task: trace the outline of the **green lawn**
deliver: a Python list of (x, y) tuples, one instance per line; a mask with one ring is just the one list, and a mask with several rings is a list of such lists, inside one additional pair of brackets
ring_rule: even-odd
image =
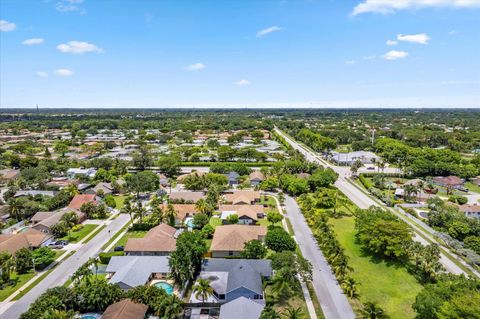
[(86, 224), (79, 230), (74, 232), (70, 232), (65, 236), (59, 239), (63, 240), (67, 240), (70, 242), (75, 243), (80, 241), (81, 240), (97, 227), (99, 225), (90, 224)]
[(480, 186), (477, 185), (471, 182), (467, 182), (465, 185), (465, 187), (469, 189), (469, 190), (473, 192), (480, 193)]
[(126, 196), (124, 195), (118, 195), (114, 196), (116, 207), (115, 208), (119, 210), (123, 208), (124, 206), (124, 202), (126, 198)]
[[(259, 219), (257, 223), (259, 225), (269, 227), (267, 226), (271, 226), (271, 223), (266, 219), (268, 218), (262, 218), (264, 219)], [(282, 223), (281, 221), (276, 223), (273, 225), (276, 226), (282, 227)]]
[(17, 282), (14, 285), (8, 286), (3, 289), (0, 289), (0, 301), (3, 301), (9, 296), (17, 290), (33, 277), (36, 274), (32, 271), (28, 272), (29, 273), (19, 275), (15, 272), (11, 272), (11, 279)]
[(209, 223), (215, 230), (215, 227), (222, 225), (222, 220), (218, 217), (211, 217), (209, 221)]
[(360, 297), (363, 302), (370, 301), (376, 301), (390, 315), (392, 319), (414, 318), (415, 314), (411, 306), (422, 287), (412, 275), (403, 267), (380, 260), (364, 253), (359, 245), (355, 243), (354, 217), (346, 217), (339, 219), (330, 219), (341, 245), (345, 248), (346, 255), (350, 257), (349, 264), (355, 270), (352, 274), (359, 284), (359, 291)]
[(126, 242), (127, 242), (128, 238), (143, 238), (147, 232), (148, 231), (128, 231), (126, 234), (121, 237), (115, 245), (116, 246), (125, 246)]

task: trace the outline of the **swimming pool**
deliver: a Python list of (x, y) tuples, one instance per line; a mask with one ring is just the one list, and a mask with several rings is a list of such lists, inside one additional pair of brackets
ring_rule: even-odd
[(163, 281), (162, 281), (155, 283), (155, 287), (161, 288), (161, 289), (165, 290), (168, 295), (172, 295), (174, 290), (172, 285), (167, 282)]
[(97, 319), (101, 318), (101, 315), (99, 314), (92, 313), (88, 314), (85, 314), (81, 315), (80, 319)]

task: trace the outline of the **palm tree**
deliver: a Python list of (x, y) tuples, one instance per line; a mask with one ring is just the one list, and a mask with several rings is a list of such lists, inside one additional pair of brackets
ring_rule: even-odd
[(124, 201), (124, 205), (121, 210), (121, 213), (125, 213), (129, 214), (132, 226), (133, 224), (133, 209), (131, 201), (131, 199), (128, 195), (128, 197), (126, 197)]
[(61, 223), (63, 223), (68, 232), (68, 236), (70, 239), (70, 234), (71, 228), (77, 224), (78, 224), (79, 220), (78, 216), (73, 212), (68, 212), (61, 217)]
[(10, 279), (10, 274), (13, 266), (13, 262), (12, 255), (8, 252), (1, 252), (0, 255), (0, 272), (1, 270), (0, 277), (0, 283), (4, 283), (9, 281)]
[(416, 186), (411, 184), (409, 184), (404, 186), (404, 197), (406, 201), (410, 201), (412, 199), (412, 195), (416, 195), (415, 196), (418, 194), (418, 190)]
[[(182, 302), (179, 298), (174, 295), (171, 295), (163, 300), (161, 303), (161, 308), (164, 308), (163, 314), (162, 318), (167, 319), (175, 319), (180, 318), (181, 315), (183, 311), (183, 307)], [(158, 314), (156, 315), (162, 315), (160, 314), (156, 313)]]
[(195, 206), (196, 210), (200, 213), (206, 214), (209, 216), (210, 216), (212, 209), (211, 207), (206, 200), (202, 198), (198, 200)]
[(20, 216), (21, 214), (21, 205), (14, 199), (12, 199), (8, 201), (9, 207), (9, 212), (10, 216), (17, 220), (21, 220)]
[(172, 226), (175, 225), (175, 219), (177, 215), (177, 213), (175, 210), (174, 206), (170, 203), (167, 206), (166, 215), (168, 222), (168, 224)]
[(207, 298), (213, 294), (213, 289), (210, 285), (210, 281), (207, 279), (199, 278), (201, 279), (197, 280), (197, 284), (194, 286), (193, 290), (195, 293), (195, 298), (197, 299), (201, 299), (204, 303)]
[(79, 194), (79, 191), (76, 185), (74, 184), (70, 184), (64, 188), (63, 191), (69, 195), (69, 196), (73, 198), (75, 195)]
[(143, 219), (146, 213), (146, 209), (142, 206), (141, 202), (138, 202), (134, 209), (134, 216), (140, 220), (140, 223), (144, 222), (143, 221)]
[(285, 310), (283, 313), (283, 318), (288, 319), (301, 319), (305, 318), (305, 316), (302, 309), (299, 307), (297, 308), (289, 307), (285, 309)]
[(355, 280), (354, 279), (350, 277), (346, 277), (343, 281), (341, 285), (346, 295), (352, 299), (357, 297), (358, 295), (357, 285)]
[(364, 304), (364, 308), (362, 310), (362, 314), (361, 318), (366, 319), (383, 319), (388, 318), (388, 317), (383, 309), (379, 307), (377, 303), (372, 302), (368, 302)]

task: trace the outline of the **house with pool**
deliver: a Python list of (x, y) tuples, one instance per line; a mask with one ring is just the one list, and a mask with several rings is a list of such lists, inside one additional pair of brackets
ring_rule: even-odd
[[(210, 258), (203, 261), (200, 273), (198, 277), (209, 281), (214, 293), (204, 302), (225, 304), (242, 297), (256, 302), (263, 305), (265, 304), (262, 281), (264, 279), (269, 279), (272, 275), (271, 260), (241, 259), (230, 259)], [(193, 293), (189, 301), (193, 303), (202, 301), (195, 298)]]
[(124, 290), (128, 290), (138, 286), (149, 285), (154, 285), (165, 290), (169, 294), (173, 294), (173, 282), (167, 278), (171, 270), (168, 263), (168, 256), (113, 256), (106, 268), (107, 278), (110, 283), (119, 285)]

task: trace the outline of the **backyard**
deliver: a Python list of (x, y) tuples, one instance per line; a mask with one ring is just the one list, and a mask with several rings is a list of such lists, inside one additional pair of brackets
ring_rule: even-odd
[(361, 247), (355, 242), (354, 217), (344, 217), (339, 219), (331, 219), (330, 221), (334, 227), (334, 230), (340, 243), (345, 250), (346, 255), (350, 258), (349, 263), (354, 270), (352, 275), (359, 285), (360, 296), (361, 302), (375, 301), (383, 308), (392, 319), (399, 318), (414, 318), (415, 314), (411, 306), (414, 302), (416, 296), (422, 288), (415, 278), (401, 265), (394, 263), (389, 263), (364, 252)]

